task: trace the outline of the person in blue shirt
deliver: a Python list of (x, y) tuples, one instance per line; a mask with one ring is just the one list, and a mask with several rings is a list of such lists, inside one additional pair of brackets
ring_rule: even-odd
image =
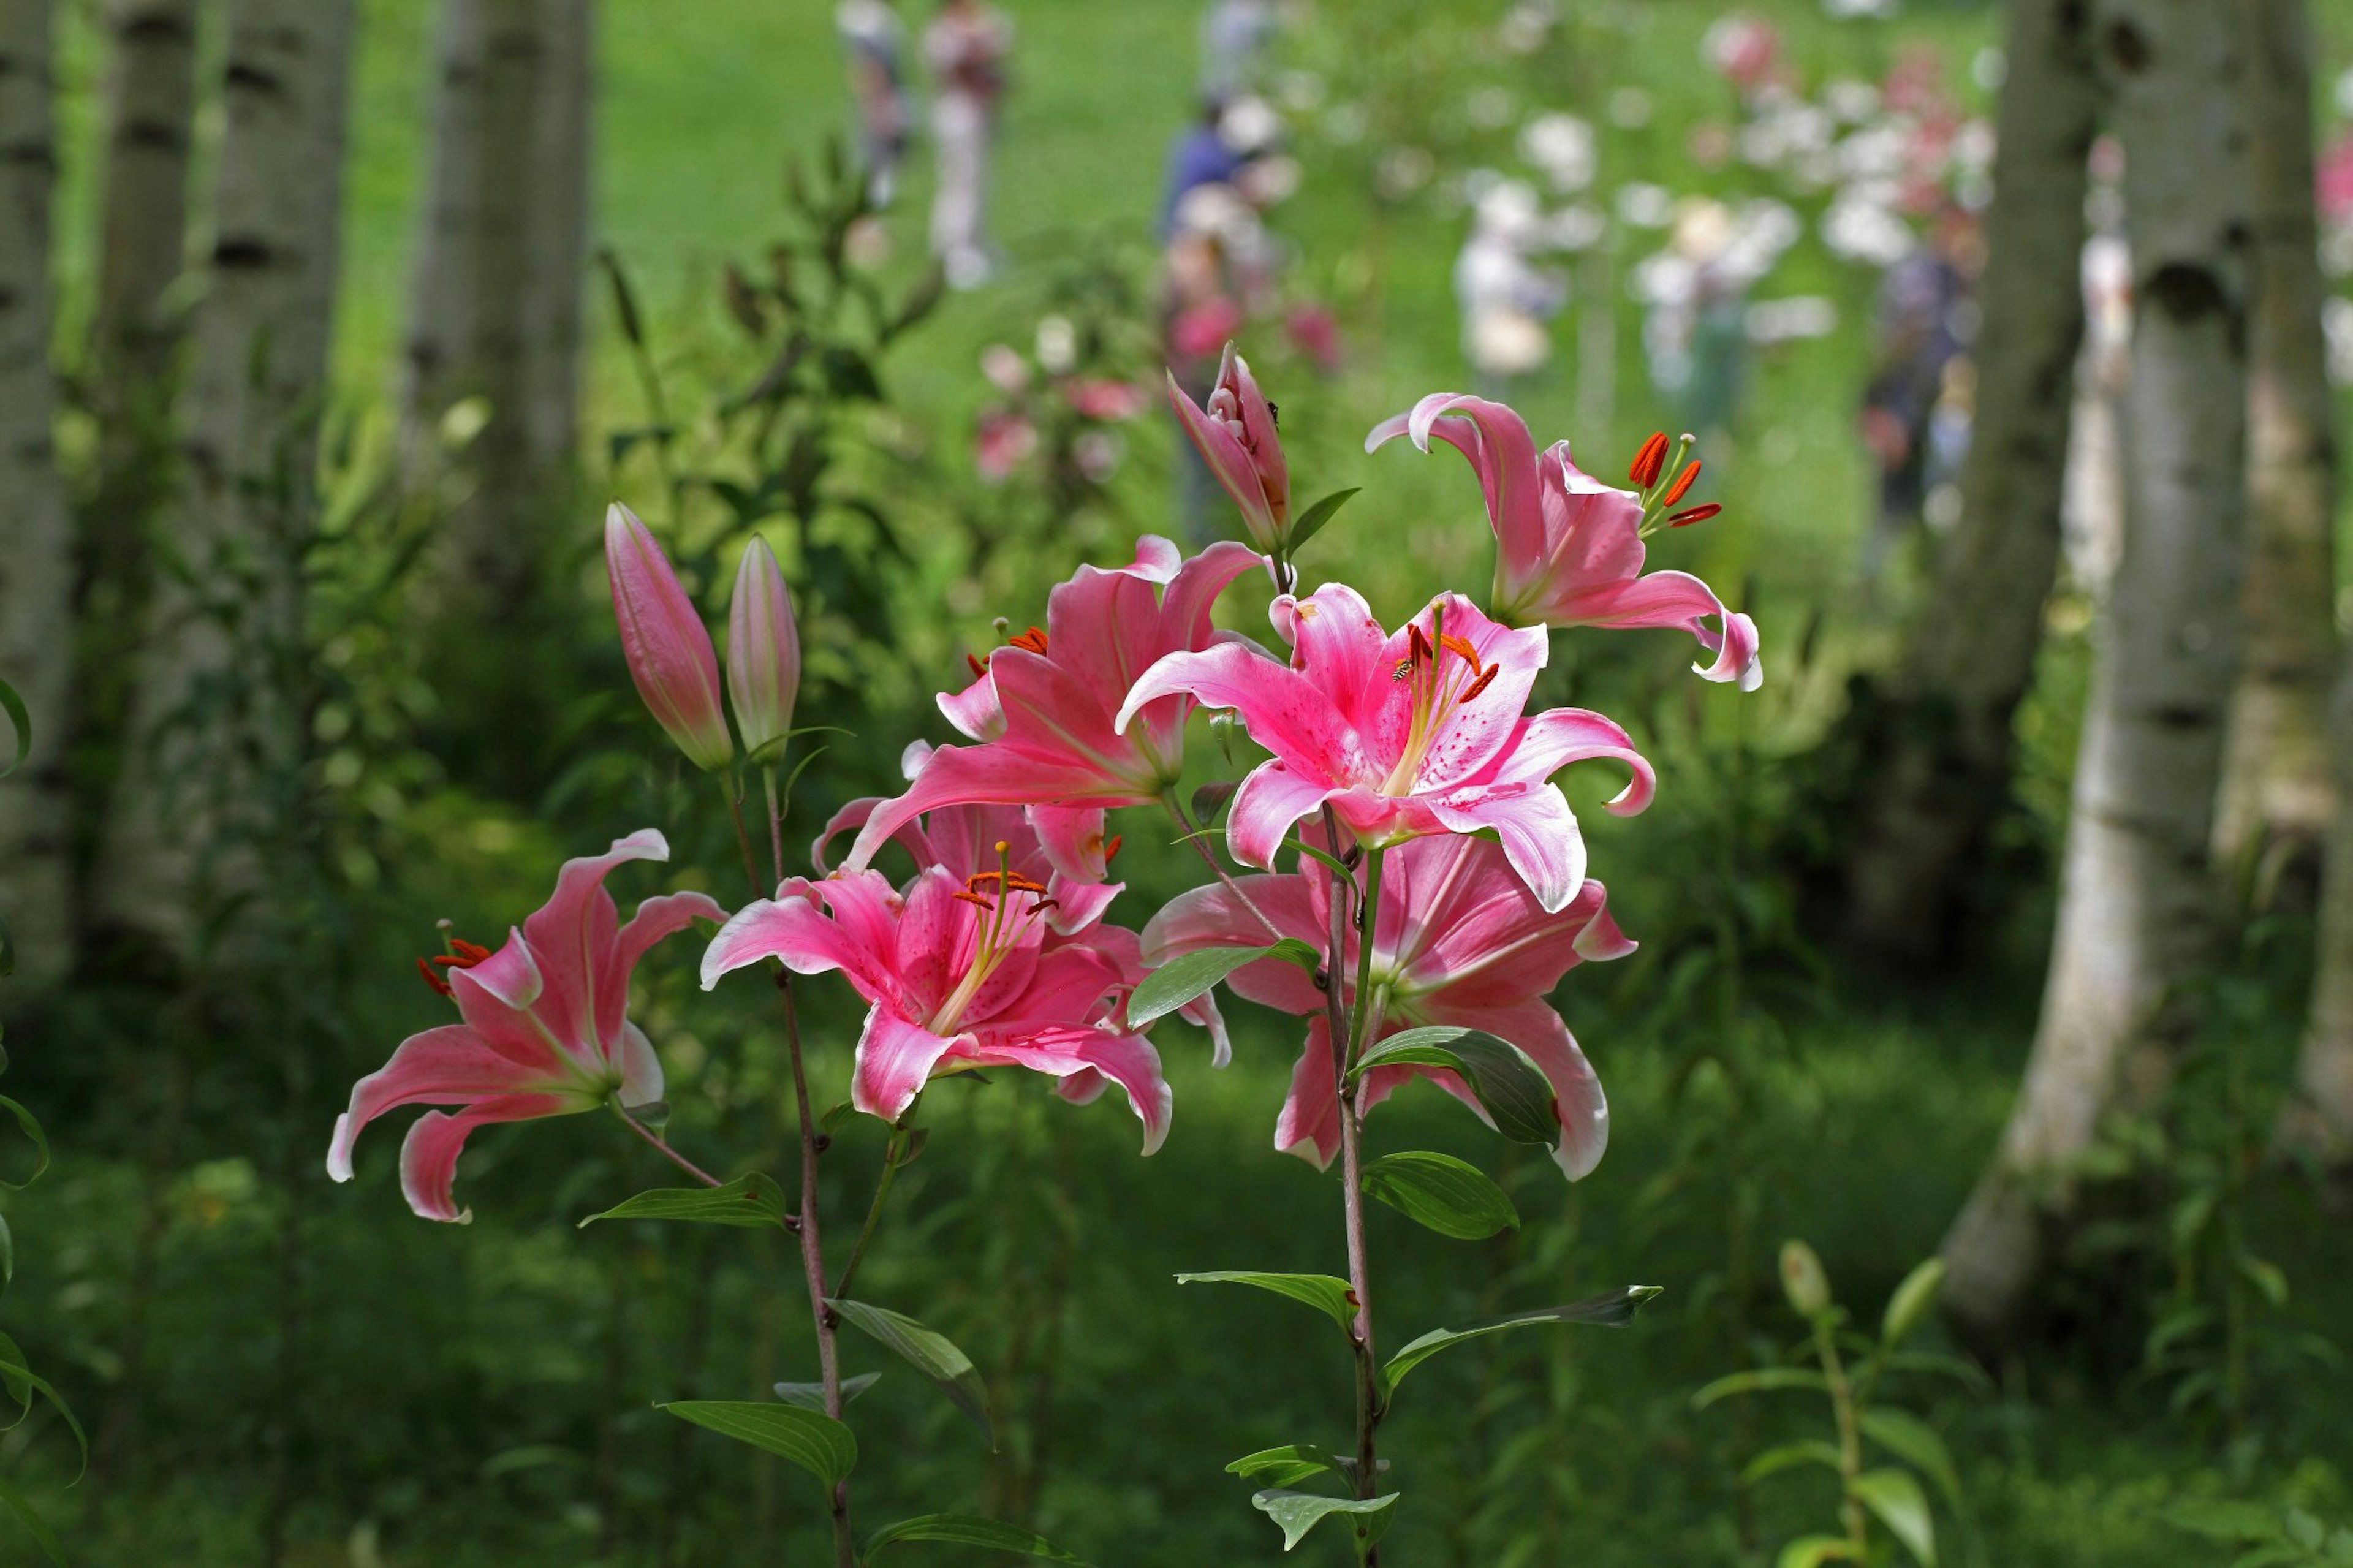
[(1204, 185), (1230, 184), (1245, 161), (1223, 135), (1222, 125), (1228, 104), (1221, 99), (1212, 98), (1204, 100), (1199, 117), (1173, 142), (1167, 162), (1167, 173), (1156, 233), (1166, 242), (1173, 234), (1175, 216), (1186, 194)]

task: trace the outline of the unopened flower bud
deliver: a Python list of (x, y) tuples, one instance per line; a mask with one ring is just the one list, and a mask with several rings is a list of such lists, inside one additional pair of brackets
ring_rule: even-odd
[(1832, 1298), (1829, 1281), (1818, 1255), (1804, 1241), (1791, 1240), (1784, 1244), (1778, 1263), (1785, 1291), (1792, 1307), (1809, 1321), (1820, 1318), (1832, 1308)]
[(790, 731), (802, 669), (801, 649), (789, 592), (775, 556), (763, 539), (754, 534), (743, 553), (733, 592), (727, 645), (727, 689), (742, 742), (754, 763), (770, 763), (782, 753)]
[(1261, 551), (1273, 552), (1286, 541), (1292, 521), (1290, 485), (1273, 407), (1263, 395), (1245, 363), (1229, 342), (1206, 407), (1194, 404), (1170, 375), (1167, 379), (1167, 396), (1187, 434), (1213, 475), (1240, 508), (1250, 542)]
[(645, 523), (626, 507), (615, 502), (607, 510), (606, 539), (608, 575), (624, 654), (638, 692), (654, 717), (690, 760), (707, 772), (727, 767), (735, 754), (722, 710), (717, 659), (708, 630)]

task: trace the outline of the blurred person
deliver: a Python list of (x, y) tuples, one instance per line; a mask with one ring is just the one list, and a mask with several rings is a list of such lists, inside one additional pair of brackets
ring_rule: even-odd
[(842, 0), (836, 13), (837, 27), (848, 58), (857, 144), (861, 165), (868, 176), (869, 203), (877, 209), (887, 207), (895, 195), (898, 171), (907, 145), (910, 114), (903, 73), (904, 27), (891, 0)]
[(979, 287), (993, 273), (993, 263), (986, 236), (987, 165), (999, 107), (1007, 84), (1007, 60), (1013, 38), (1010, 22), (985, 0), (943, 0), (923, 39), (926, 59), (938, 85), (932, 120), (938, 157), (938, 176), (931, 222), (931, 243), (950, 285), (960, 289)]
[(1265, 73), (1265, 55), (1280, 23), (1273, 0), (1213, 0), (1203, 15), (1200, 31), (1201, 66), (1200, 91), (1206, 98), (1224, 100), (1258, 89)]
[(1667, 250), (1644, 261), (1637, 276), (1637, 289), (1650, 303), (1644, 331), (1646, 355), (1655, 392), (1676, 411), (1679, 423), (1703, 438), (1728, 434), (1735, 423), (1746, 371), (1747, 292), (1788, 243), (1779, 234), (1765, 244), (1723, 202), (1693, 196), (1676, 204)]
[(1956, 205), (1940, 216), (1929, 239), (1888, 270), (1880, 289), (1874, 370), (1865, 388), (1858, 426), (1880, 471), (1876, 517), (1864, 548), (1862, 572), (1866, 585), (1876, 585), (1896, 544), (1925, 521), (1931, 479), (1931, 427), (1940, 398), (1946, 394), (1947, 366), (1966, 351), (1974, 304), (1970, 292), (1979, 247), (1975, 218)]
[(1190, 192), (1202, 186), (1230, 184), (1245, 161), (1224, 134), (1223, 122), (1229, 105), (1224, 99), (1211, 97), (1204, 99), (1199, 114), (1175, 140), (1170, 148), (1157, 231), (1164, 243), (1173, 236), (1178, 205)]
[(1550, 360), (1553, 346), (1547, 321), (1567, 304), (1568, 283), (1557, 270), (1538, 267), (1533, 258), (1544, 237), (1545, 225), (1535, 193), (1522, 181), (1504, 181), (1484, 194), (1475, 206), (1472, 226), (1454, 266), (1453, 285), (1461, 315), (1462, 348), (1482, 394), (1501, 400), (1515, 384), (1541, 370)]

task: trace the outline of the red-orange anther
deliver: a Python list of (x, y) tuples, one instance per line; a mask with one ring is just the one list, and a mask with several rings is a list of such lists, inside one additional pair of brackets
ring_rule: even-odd
[(968, 890), (960, 890), (954, 895), (956, 900), (973, 904), (982, 909), (992, 910), (997, 907), (994, 901), (977, 893)]
[(1033, 625), (1027, 631), (1008, 639), (1010, 646), (1043, 656), (1048, 652), (1049, 637), (1045, 631)]
[(987, 669), (987, 663), (985, 659), (968, 653), (965, 656), (967, 664), (975, 679), (978, 679), (986, 676)]
[(1667, 518), (1669, 526), (1678, 528), (1704, 521), (1719, 514), (1722, 510), (1721, 504), (1710, 502), (1702, 504), (1672, 514)]
[(443, 996), (448, 997), (454, 995), (452, 988), (442, 977), (437, 974), (426, 958), (420, 956), (416, 961), (417, 971), (427, 984)]
[(1124, 841), (1124, 836), (1114, 835), (1107, 842), (1103, 856), (1106, 865), (1118, 854)]
[(491, 950), (485, 946), (461, 939), (450, 938), (451, 957), (440, 961), (453, 966), (470, 968), (485, 961), (491, 955)]
[(1672, 506), (1688, 492), (1699, 473), (1703, 465), (1697, 461), (1693, 461), (1680, 473), (1661, 500), (1662, 505)]
[(1409, 658), (1416, 663), (1431, 658), (1432, 646), (1418, 624), (1409, 624)]
[(1655, 483), (1664, 461), (1669, 447), (1668, 439), (1664, 432), (1654, 432), (1641, 446), (1630, 468), (1630, 479), (1638, 489), (1647, 489)]
[(1500, 664), (1486, 668), (1471, 687), (1465, 690), (1457, 704), (1466, 704), (1480, 695), (1493, 680), (1500, 672)]
[(1468, 640), (1454, 634), (1441, 634), (1438, 641), (1441, 647), (1455, 653), (1474, 668), (1478, 667), (1477, 650)]

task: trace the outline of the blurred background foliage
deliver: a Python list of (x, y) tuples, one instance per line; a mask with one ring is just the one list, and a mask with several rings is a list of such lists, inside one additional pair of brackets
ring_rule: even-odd
[[(17, 1240), (9, 1325), (90, 1426), (89, 1474), (37, 1415), (0, 1437), (0, 1466), (19, 1476), (84, 1563), (476, 1565), (793, 1563), (815, 1550), (819, 1521), (801, 1478), (670, 1419), (652, 1402), (754, 1395), (814, 1374), (789, 1310), (794, 1263), (766, 1235), (574, 1223), (628, 1192), (664, 1183), (600, 1117), (476, 1136), (464, 1176), (470, 1228), (414, 1222), (402, 1209), (388, 1131), (363, 1148), (358, 1182), (328, 1186), (325, 1138), (349, 1083), (441, 1008), (411, 959), (439, 948), (436, 921), (486, 942), (534, 904), (562, 858), (646, 824), (670, 834), (674, 863), (617, 889), (624, 902), (670, 885), (733, 888), (728, 827), (713, 795), (648, 724), (626, 680), (604, 603), (596, 521), (609, 495), (653, 522), (715, 614), (747, 532), (768, 537), (794, 584), (809, 655), (800, 722), (839, 726), (799, 779), (789, 840), (804, 846), (838, 805), (892, 790), (908, 741), (946, 735), (930, 695), (997, 639), (992, 618), (1042, 619), (1044, 589), (1174, 527), (1174, 430), (1156, 416), (1119, 424), (1116, 462), (1082, 461), (1083, 419), (990, 483), (976, 468), (973, 437), (1003, 396), (979, 371), (993, 343), (1038, 360), (1042, 321), (1061, 371), (1153, 384), (1158, 356), (1151, 232), (1163, 148), (1187, 113), (1198, 6), (1188, 0), (1022, 0), (994, 223), (1008, 253), (998, 282), (940, 299), (921, 255), (928, 160), (884, 222), (894, 254), (862, 263), (841, 255), (854, 196), (828, 159), (845, 125), (840, 65), (823, 0), (613, 3), (602, 14), (586, 441), (521, 651), (513, 627), (437, 618), (422, 559), (469, 485), (462, 408), (438, 434), (460, 455), (431, 486), (400, 483), (391, 449), (409, 231), (422, 198), (430, 8), (416, 0), (361, 5), (341, 286), (317, 538), (301, 547), (311, 609), (299, 639), (250, 677), (304, 715), (300, 755), (268, 759), (248, 847), (269, 866), (262, 919), (232, 878), (193, 966), (108, 951), (60, 989), (10, 999), (11, 1093), (39, 1108), (59, 1152), (50, 1178), (2, 1202)], [(1673, 636), (1570, 637), (1539, 692), (1620, 716), (1657, 761), (1658, 805), (1631, 822), (1599, 811), (1614, 782), (1570, 776), (1620, 923), (1643, 944), (1628, 962), (1580, 970), (1558, 999), (1609, 1084), (1616, 1133), (1594, 1177), (1566, 1188), (1546, 1161), (1504, 1157), (1449, 1102), (1419, 1094), (1377, 1125), (1388, 1146), (1444, 1148), (1499, 1171), (1525, 1224), (1492, 1242), (1450, 1243), (1376, 1207), (1383, 1317), (1391, 1331), (1635, 1280), (1668, 1293), (1630, 1331), (1487, 1341), (1423, 1372), (1391, 1426), (1415, 1502), (1390, 1536), (1398, 1561), (1497, 1564), (1756, 1563), (1835, 1507), (1831, 1481), (1809, 1474), (1744, 1485), (1741, 1468), (1819, 1413), (1767, 1397), (1694, 1411), (1691, 1394), (1719, 1374), (1776, 1362), (1793, 1335), (1775, 1258), (1784, 1237), (1806, 1237), (1843, 1300), (1877, 1306), (1938, 1241), (1977, 1177), (2031, 1036), (2086, 664), (2086, 614), (2063, 596), (2022, 718), (2020, 808), (1992, 864), (1998, 885), (1965, 967), (1924, 978), (1854, 962), (1820, 937), (1821, 869), (1841, 842), (1839, 751), (1823, 746), (1854, 674), (1883, 668), (1918, 588), (1916, 563), (1867, 598), (1856, 560), (1872, 506), (1868, 461), (1853, 437), (1876, 275), (1810, 242), (1787, 258), (1774, 292), (1827, 296), (1842, 307), (1829, 335), (1760, 349), (1734, 427), (1710, 440), (1704, 495), (1727, 511), (1661, 544), (1656, 559), (1710, 580), (1763, 628), (1762, 692), (1702, 687)], [(1272, 1535), (1221, 1465), (1341, 1407), (1341, 1365), (1300, 1352), (1301, 1322), (1284, 1302), (1180, 1292), (1170, 1277), (1202, 1268), (1332, 1268), (1329, 1179), (1268, 1147), (1294, 1046), (1287, 1021), (1235, 1004), (1236, 1061), (1214, 1073), (1197, 1034), (1163, 1030), (1179, 1113), (1166, 1148), (1141, 1163), (1115, 1103), (1073, 1110), (1029, 1083), (957, 1079), (930, 1095), (925, 1153), (867, 1268), (871, 1298), (903, 1307), (955, 1337), (988, 1375), (999, 1409), (998, 1451), (893, 1363), (859, 1408), (865, 1510), (966, 1506), (1029, 1523), (1103, 1563), (1271, 1560)], [(2309, 915), (2248, 938), (2173, 1099), (2104, 1148), (2109, 1181), (2148, 1199), (2090, 1229), (2097, 1266), (2069, 1272), (2057, 1328), (1996, 1358), (1981, 1381), (1922, 1382), (1912, 1398), (1951, 1447), (1958, 1502), (1937, 1501), (1947, 1561), (2007, 1565), (2220, 1562), (2223, 1548), (2169, 1519), (2197, 1499), (2353, 1517), (2353, 1438), (2342, 1418), (2353, 1248), (2343, 1223), (2292, 1175), (2249, 1156), (2273, 1123), (2308, 984)], [(1468, 476), (1452, 457), (1361, 451), (1363, 432), (1419, 395), (1464, 383), (1449, 272), (1465, 219), (1430, 197), (1384, 191), (1382, 149), (1426, 150), (1446, 174), (1510, 158), (1509, 125), (1481, 126), (1459, 106), (1494, 87), (1599, 125), (1612, 182), (1766, 195), (1741, 163), (1704, 176), (1684, 152), (1694, 126), (1736, 112), (1701, 41), (1723, 8), (1701, 0), (1574, 5), (1540, 49), (1494, 47), (1502, 5), (1324, 0), (1282, 44), (1293, 67), (1372, 120), (1361, 138), (1297, 137), (1301, 187), (1275, 219), (1295, 286), (1335, 313), (1345, 353), (1336, 366), (1246, 337), (1260, 379), (1277, 397), (1299, 492), (1366, 489), (1306, 552), (1309, 576), (1358, 583), (1387, 619), (1440, 584), (1482, 590), (1489, 550)], [(787, 1165), (777, 1040), (733, 988), (697, 990), (687, 943), (641, 969), (636, 1015), (670, 1065), (671, 1136), (707, 1166)], [(1647, 433), (1674, 425), (1648, 386), (1640, 312), (1622, 279), (1644, 240), (1599, 260), (1612, 360), (1603, 372), (1568, 362), (1512, 390), (1540, 439), (1563, 436), (1610, 476)], [(1808, 79), (1880, 79), (1901, 49), (1925, 45), (1960, 100), (1987, 102), (1969, 69), (2001, 13), (1965, 0), (1915, 0), (1892, 17), (1835, 18), (1810, 0), (1755, 0)], [(102, 45), (94, 0), (60, 10), (58, 333), (62, 361), (87, 335)], [(1136, 924), (1196, 874), (1155, 823), (1129, 823), (1119, 919)], [(844, 1094), (858, 1010), (840, 988), (808, 987), (821, 1095)], [(846, 1205), (880, 1166), (882, 1131), (857, 1118), (827, 1156)], [(2353, 11), (2317, 6), (2327, 64), (2353, 58)], [(1255, 632), (1266, 589), (1246, 581), (1224, 620)], [(67, 468), (96, 447), (90, 416), (69, 410)], [(1199, 777), (1234, 776), (1212, 743), (1196, 748)], [(1610, 119), (1611, 95), (1639, 90), (1650, 112)]]

